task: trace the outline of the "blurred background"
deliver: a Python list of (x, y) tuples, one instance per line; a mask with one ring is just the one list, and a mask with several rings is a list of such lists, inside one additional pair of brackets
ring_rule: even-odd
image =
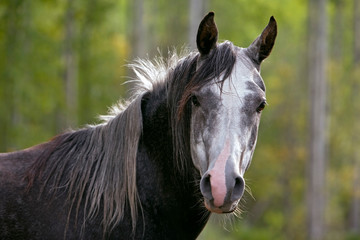
[(238, 46), (247, 47), (261, 32), (273, 14), (278, 22), (278, 36), (272, 54), (262, 65), (262, 75), (266, 83), (268, 105), (262, 115), (258, 142), (251, 166), (245, 176), (249, 190), (241, 203), (242, 217), (214, 216), (198, 239), (360, 239), (360, 118), (360, 9), (358, 0), (200, 0), (174, 1), (160, 0), (0, 0), (0, 152), (18, 150), (46, 141), (53, 136), (70, 128), (78, 128), (98, 121), (96, 116), (106, 113), (108, 108), (119, 99), (128, 97), (128, 86), (122, 84), (133, 74), (124, 66), (135, 58), (154, 57), (162, 53), (165, 57), (169, 49), (195, 48), (195, 38), (199, 21), (209, 11), (214, 11), (220, 40), (229, 40)]

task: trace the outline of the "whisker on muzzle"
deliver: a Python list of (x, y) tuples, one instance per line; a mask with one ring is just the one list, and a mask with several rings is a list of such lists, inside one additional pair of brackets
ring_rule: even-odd
[(246, 183), (250, 180), (246, 179), (245, 184), (245, 192), (247, 192), (252, 199), (255, 200), (256, 200), (252, 193), (252, 191), (250, 187), (250, 186)]

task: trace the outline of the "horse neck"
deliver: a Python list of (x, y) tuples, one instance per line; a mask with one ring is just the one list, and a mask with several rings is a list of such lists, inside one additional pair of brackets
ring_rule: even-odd
[(155, 152), (157, 156), (166, 156), (171, 159), (172, 155), (172, 138), (168, 131), (170, 127), (169, 122), (169, 111), (166, 102), (165, 94), (161, 94), (162, 91), (158, 93), (154, 92), (146, 94), (143, 99), (142, 105), (143, 121), (143, 141), (150, 153)]
[[(199, 188), (200, 174), (194, 167), (191, 159), (182, 159), (189, 161), (186, 165), (185, 173), (180, 170), (174, 156), (173, 139), (171, 127), (171, 111), (165, 93), (157, 92), (159, 93), (149, 93), (144, 96), (142, 108), (143, 116), (143, 132), (140, 146), (145, 146), (148, 158), (146, 163), (139, 163), (145, 165), (149, 169), (158, 168), (153, 174), (157, 174), (160, 170), (161, 179), (160, 182), (164, 182), (168, 186), (157, 186), (157, 188), (163, 187), (167, 197), (171, 196), (175, 202), (181, 202), (181, 204), (175, 208), (186, 216), (187, 223), (191, 223), (189, 227), (188, 231), (197, 233), (195, 235), (199, 234), (202, 229), (205, 225), (210, 215), (204, 208), (200, 200), (202, 197)], [(152, 174), (151, 178), (159, 177)], [(168, 193), (169, 187), (170, 185), (172, 190)], [(148, 162), (154, 166), (149, 167)]]
[(173, 127), (171, 116), (171, 107), (167, 98), (168, 96), (166, 87), (165, 87), (156, 91), (148, 92), (143, 98), (142, 104), (143, 124), (143, 134), (142, 139), (151, 157), (156, 158), (167, 164), (167, 168), (173, 173), (187, 181), (188, 181), (190, 177), (192, 182), (197, 176), (197, 172), (193, 165), (190, 157), (188, 157), (180, 160), (186, 162), (187, 169), (179, 169), (179, 164), (175, 156), (177, 155), (177, 148), (174, 147), (174, 134), (177, 132), (172, 129)]

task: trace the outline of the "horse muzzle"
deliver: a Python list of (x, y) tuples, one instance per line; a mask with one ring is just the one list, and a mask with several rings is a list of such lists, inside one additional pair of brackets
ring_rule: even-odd
[(235, 174), (230, 174), (231, 176), (227, 176), (223, 175), (222, 178), (218, 176), (211, 171), (205, 173), (200, 182), (200, 189), (202, 194), (204, 198), (205, 206), (209, 211), (217, 213), (226, 213), (233, 212), (236, 208), (239, 201), (243, 195), (245, 187), (245, 183), (243, 178), (239, 175)]

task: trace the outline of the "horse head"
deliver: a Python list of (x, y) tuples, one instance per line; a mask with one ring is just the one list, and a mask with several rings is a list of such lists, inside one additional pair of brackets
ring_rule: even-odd
[[(258, 38), (247, 48), (232, 47), (236, 58), (234, 66), (230, 74), (222, 79), (215, 79), (200, 88), (193, 88), (190, 95), (191, 105), (190, 140), (191, 156), (194, 164), (201, 174), (200, 188), (207, 210), (218, 213), (226, 213), (234, 211), (244, 192), (245, 187), (244, 174), (250, 164), (256, 144), (261, 112), (266, 105), (265, 85), (260, 74), (260, 64), (270, 53), (274, 44), (277, 33), (277, 27), (275, 19), (271, 17), (269, 23)], [(197, 36), (197, 46), (200, 54), (197, 63), (197, 71), (202, 71), (206, 66), (206, 59), (222, 45), (217, 43), (218, 32), (214, 19), (214, 13), (210, 12), (200, 23)]]

